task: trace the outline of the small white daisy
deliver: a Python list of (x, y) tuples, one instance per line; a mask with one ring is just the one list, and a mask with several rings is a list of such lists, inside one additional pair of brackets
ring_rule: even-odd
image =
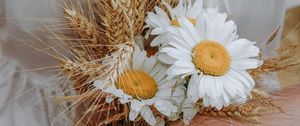
[(118, 78), (115, 84), (107, 88), (103, 89), (103, 81), (99, 80), (94, 82), (94, 86), (101, 89), (103, 91), (109, 93), (113, 95), (113, 97), (107, 97), (107, 103), (111, 102), (114, 98), (118, 98), (122, 104), (130, 102), (130, 110), (129, 119), (134, 122), (138, 115), (141, 115), (148, 124), (155, 125), (161, 121), (157, 121), (154, 115), (150, 106), (152, 106), (162, 114), (166, 116), (169, 116), (174, 113), (177, 113), (178, 109), (177, 108), (172, 101), (181, 97), (184, 97), (184, 92), (177, 91), (173, 92), (174, 88), (176, 89), (178, 83), (178, 79), (168, 79), (166, 74), (167, 68), (159, 63), (157, 56), (147, 57), (146, 55), (146, 51), (144, 50), (141, 51), (138, 46), (135, 46), (135, 50), (134, 50), (132, 66), (122, 74)]
[(246, 70), (256, 68), (262, 64), (262, 62), (256, 58), (259, 54), (260, 49), (255, 46), (255, 42), (252, 42), (246, 39), (238, 39), (238, 35), (236, 33), (236, 24), (232, 21), (226, 21), (227, 15), (223, 13), (218, 13), (218, 9), (209, 9), (203, 13), (203, 17), (198, 19), (195, 26), (186, 18), (180, 18), (179, 21), (180, 27), (174, 28), (168, 28), (168, 30), (172, 34), (168, 35), (168, 40), (169, 47), (162, 47), (161, 52), (166, 53), (165, 58), (170, 57), (176, 60), (168, 70), (167, 73), (170, 77), (179, 76), (184, 77), (191, 76), (188, 86), (187, 92), (188, 98), (195, 102), (202, 98), (205, 106), (209, 106), (210, 105), (219, 109), (235, 102), (240, 102), (246, 100), (248, 97), (255, 84), (252, 78)]
[(147, 25), (145, 26), (153, 29), (151, 32), (152, 35), (159, 35), (151, 42), (151, 46), (156, 46), (160, 45), (165, 38), (166, 31), (167, 27), (177, 27), (179, 26), (178, 19), (182, 17), (184, 17), (188, 18), (191, 23), (195, 24), (197, 19), (201, 18), (202, 10), (203, 0), (196, 0), (193, 4), (191, 0), (179, 0), (179, 1), (178, 5), (174, 8), (173, 8), (167, 3), (166, 2), (162, 2), (165, 7), (167, 8), (168, 12), (166, 12), (161, 8), (156, 6), (155, 9), (155, 13), (151, 12), (148, 13), (148, 16), (145, 21)]

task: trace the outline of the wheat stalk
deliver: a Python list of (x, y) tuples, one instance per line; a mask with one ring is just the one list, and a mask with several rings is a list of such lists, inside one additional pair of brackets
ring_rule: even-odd
[(67, 8), (65, 9), (64, 10), (65, 13), (64, 18), (68, 21), (70, 26), (75, 33), (75, 35), (70, 37), (73, 38), (78, 38), (78, 40), (82, 41), (84, 41), (80, 43), (84, 46), (81, 47), (79, 46), (75, 47), (80, 51), (85, 50), (91, 51), (91, 54), (87, 54), (85, 55), (97, 54), (97, 58), (93, 58), (95, 59), (100, 58), (104, 56), (106, 52), (106, 46), (107, 44), (104, 38), (104, 33), (101, 32), (96, 24), (92, 22), (87, 18), (73, 9), (69, 9)]
[[(271, 72), (278, 72), (283, 70), (287, 70), (296, 66), (300, 65), (300, 61), (298, 60), (297, 59), (292, 52), (293, 52), (300, 47), (300, 45), (298, 44), (290, 44), (290, 45), (279, 47), (281, 48), (279, 48), (275, 50), (279, 53), (277, 55), (271, 58), (265, 59), (263, 65), (255, 69), (251, 70), (249, 70), (249, 72), (253, 78), (257, 79), (260, 78), (261, 75), (264, 74)], [(281, 27), (277, 27), (270, 36), (265, 45), (261, 50), (262, 53), (266, 47), (276, 38), (279, 31)], [(260, 58), (264, 57), (262, 56), (264, 55), (260, 54)]]
[(249, 101), (245, 103), (236, 105), (231, 105), (227, 107), (225, 107), (220, 110), (210, 106), (209, 107), (205, 107), (201, 102), (198, 104), (199, 108), (199, 112), (201, 115), (208, 116), (224, 118), (228, 118), (236, 120), (247, 123), (259, 124), (260, 123), (259, 119), (262, 115), (264, 112), (276, 110), (277, 111), (283, 113), (283, 111), (280, 107), (276, 106), (266, 93), (257, 89), (254, 89), (251, 94), (253, 98)]
[(132, 30), (133, 23), (130, 19), (130, 17), (127, 12), (129, 8), (126, 8), (123, 3), (120, 3), (120, 1), (106, 0), (104, 0), (99, 3), (102, 4), (102, 5), (105, 11), (105, 14), (101, 17), (103, 17), (104, 24), (103, 22), (105, 29), (105, 33), (108, 38), (108, 40), (109, 44), (114, 45), (116, 45), (124, 42), (131, 41), (133, 37)]
[(241, 121), (252, 123), (258, 123), (258, 117), (261, 115), (257, 112), (259, 112), (259, 107), (258, 107), (254, 104), (245, 104), (241, 105), (232, 105), (228, 107), (224, 107), (224, 108), (220, 110), (216, 110), (218, 109), (212, 107), (208, 107), (200, 106), (199, 112), (201, 115), (208, 116), (225, 118), (229, 118)]
[(129, 42), (117, 45), (116, 48), (118, 48), (118, 50), (112, 53), (108, 63), (106, 63), (110, 66), (106, 68), (103, 75), (105, 83), (109, 85), (114, 84), (117, 79), (117, 77), (130, 67), (132, 60), (132, 56), (134, 48), (134, 43), (133, 41), (129, 41)]

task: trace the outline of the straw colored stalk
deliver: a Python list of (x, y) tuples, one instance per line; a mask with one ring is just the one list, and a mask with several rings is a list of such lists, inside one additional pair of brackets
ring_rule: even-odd
[(120, 104), (119, 100), (117, 99), (116, 99), (110, 103), (106, 103), (105, 100), (108, 95), (109, 97), (109, 94), (102, 92), (94, 90), (81, 95), (70, 97), (57, 97), (57, 100), (74, 102), (73, 103), (73, 108), (75, 108), (77, 113), (75, 117), (74, 122), (75, 124), (79, 124), (93, 126), (107, 125), (110, 124), (115, 125), (120, 124), (129, 123), (128, 119), (129, 109), (128, 104)]
[(64, 11), (64, 17), (68, 22), (71, 28), (74, 33), (74, 35), (68, 37), (72, 39), (76, 39), (81, 42), (80, 44), (75, 47), (78, 51), (85, 52), (87, 53), (89, 51), (90, 54), (82, 54), (85, 55), (94, 55), (89, 57), (94, 57), (94, 59), (100, 58), (104, 56), (106, 52), (106, 46), (107, 44), (104, 38), (104, 33), (99, 30), (100, 29), (95, 22), (88, 19), (88, 18), (74, 9), (65, 8)]
[[(268, 59), (264, 59), (264, 61), (263, 65), (255, 69), (249, 71), (253, 78), (257, 79), (261, 76), (259, 75), (265, 74), (271, 72), (277, 72), (290, 69), (296, 66), (300, 65), (300, 63), (299, 59), (297, 59), (293, 53), (295, 50), (299, 49), (300, 45), (298, 44), (290, 44), (283, 46), (279, 47), (276, 51), (278, 54), (274, 57)], [(266, 47), (274, 41), (277, 36), (279, 31), (281, 27), (280, 26), (274, 30), (265, 44), (265, 47)], [(265, 48), (262, 48), (261, 50), (262, 52)], [(264, 57), (261, 53), (261, 56), (259, 57)]]
[(217, 108), (211, 107), (204, 107), (202, 103), (199, 103), (199, 108), (200, 106), (199, 112), (201, 115), (208, 116), (223, 118), (228, 118), (236, 120), (241, 122), (253, 124), (258, 124), (260, 123), (259, 119), (263, 114), (265, 112), (271, 111), (275, 110), (279, 112), (283, 112), (280, 108), (275, 105), (266, 93), (263, 92), (256, 89), (252, 91), (252, 99), (249, 101), (245, 103), (237, 105), (231, 105), (220, 110), (215, 109)]
[(99, 2), (105, 11), (104, 15), (100, 16), (103, 18), (104, 24), (103, 22), (105, 29), (105, 33), (108, 39), (107, 41), (112, 45), (115, 45), (129, 41), (131, 41), (133, 38), (133, 34), (132, 29), (133, 23), (131, 19), (129, 18), (132, 16), (128, 15), (128, 12), (132, 12), (127, 6), (130, 1), (126, 1), (128, 3), (122, 3), (120, 2), (122, 1), (104, 0), (103, 0)]
[(66, 76), (73, 82), (74, 89), (80, 94), (81, 94), (87, 91), (90, 86), (91, 82), (96, 78), (101, 75), (100, 74), (103, 68), (99, 64), (89, 63), (74, 62), (69, 60), (62, 60), (60, 64), (61, 68), (61, 69), (65, 75)]
[(199, 112), (201, 115), (208, 116), (224, 118), (229, 118), (240, 121), (250, 123), (258, 123), (258, 117), (261, 115), (257, 112), (259, 111), (259, 107), (258, 107), (254, 104), (244, 104), (242, 105), (234, 105), (227, 107), (223, 108), (222, 110), (218, 110), (215, 108), (210, 107), (206, 107), (200, 106)]
[(264, 60), (264, 61), (263, 65), (256, 69), (251, 70), (249, 71), (253, 78), (254, 77), (256, 79), (260, 77), (260, 75), (265, 74), (271, 72), (277, 72), (290, 69), (296, 66), (300, 65), (300, 61), (296, 58), (294, 54), (288, 52), (291, 52), (299, 47), (300, 47), (300, 45), (292, 45), (284, 48), (285, 52), (281, 52), (281, 54), (279, 54), (273, 58), (268, 59)]

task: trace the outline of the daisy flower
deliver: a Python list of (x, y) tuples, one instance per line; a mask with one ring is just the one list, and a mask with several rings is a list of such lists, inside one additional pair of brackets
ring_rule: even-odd
[(168, 79), (166, 74), (167, 68), (159, 63), (156, 56), (146, 57), (146, 50), (140, 50), (138, 46), (135, 46), (133, 57), (132, 66), (127, 70), (119, 76), (114, 85), (107, 88), (103, 89), (103, 80), (98, 80), (93, 83), (95, 87), (100, 89), (104, 92), (112, 94), (113, 97), (107, 97), (106, 102), (110, 103), (114, 98), (119, 98), (121, 104), (130, 103), (130, 109), (129, 120), (134, 121), (140, 114), (146, 122), (151, 125), (155, 125), (161, 121), (156, 120), (151, 108), (152, 106), (162, 114), (168, 116), (179, 111), (172, 101), (174, 95), (178, 98), (185, 96), (184, 92), (176, 91), (174, 93), (173, 89), (177, 86), (178, 79)]
[(202, 10), (203, 0), (196, 0), (193, 4), (191, 0), (179, 0), (179, 1), (178, 5), (174, 8), (171, 7), (168, 3), (164, 2), (162, 2), (165, 7), (166, 7), (168, 12), (166, 12), (161, 8), (156, 6), (155, 9), (155, 13), (153, 12), (149, 12), (147, 17), (145, 21), (147, 25), (146, 26), (146, 27), (154, 29), (151, 32), (152, 35), (159, 35), (151, 42), (151, 46), (156, 46), (160, 45), (165, 38), (166, 31), (167, 27), (179, 27), (178, 19), (182, 17), (186, 17), (193, 24), (195, 24), (197, 19), (200, 17), (201, 19)]
[(253, 79), (246, 70), (256, 68), (262, 64), (262, 61), (257, 59), (260, 51), (255, 45), (255, 42), (252, 42), (246, 39), (238, 39), (238, 35), (236, 33), (237, 29), (235, 23), (232, 21), (227, 21), (227, 15), (223, 13), (218, 13), (218, 9), (209, 9), (203, 13), (203, 17), (197, 20), (195, 27), (187, 18), (180, 18), (179, 20), (180, 28), (169, 28), (170, 35), (168, 35), (168, 42), (169, 46), (161, 48), (161, 52), (166, 53), (165, 58), (171, 57), (176, 60), (167, 71), (167, 73), (171, 78), (175, 76), (190, 77), (187, 92), (187, 97), (196, 103), (201, 97), (205, 106), (209, 106), (210, 105), (219, 109), (232, 103), (245, 101), (248, 97), (255, 84)]

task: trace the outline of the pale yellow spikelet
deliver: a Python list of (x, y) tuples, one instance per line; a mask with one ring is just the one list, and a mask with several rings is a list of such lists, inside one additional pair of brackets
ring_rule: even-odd
[[(133, 29), (135, 37), (136, 36), (141, 36), (143, 31), (144, 23), (146, 16), (147, 11), (148, 13), (147, 7), (149, 3), (147, 2), (149, 1), (141, 0), (136, 0), (132, 2), (132, 7), (131, 5), (132, 11), (132, 16), (134, 23), (133, 25), (135, 26)], [(150, 5), (152, 3), (151, 1)]]
[(259, 106), (258, 108), (255, 104), (247, 103), (248, 104), (237, 105), (233, 105), (226, 107), (220, 110), (215, 109), (217, 108), (210, 107), (206, 107), (200, 106), (199, 112), (201, 115), (208, 116), (225, 118), (229, 118), (237, 120), (242, 121), (249, 123), (258, 123), (258, 117), (261, 115), (257, 112), (259, 111)]
[[(71, 36), (67, 36), (70, 38), (76, 38), (80, 41), (84, 41), (80, 44), (83, 46), (76, 46), (77, 50), (83, 52), (83, 50), (88, 50), (84, 52), (90, 51), (90, 54), (96, 54), (98, 55), (93, 57), (98, 58), (100, 58), (104, 56), (107, 51), (106, 49), (107, 49), (105, 45), (107, 44), (104, 38), (104, 33), (99, 30), (100, 28), (96, 25), (98, 24), (94, 23), (91, 21), (86, 17), (81, 14), (74, 9), (70, 9), (66, 8), (67, 9), (64, 9), (65, 14), (64, 17), (68, 21), (71, 28), (75, 35)], [(67, 43), (70, 41), (66, 41)], [(87, 54), (85, 55), (90, 55), (88, 54)]]
[(60, 64), (61, 69), (65, 76), (66, 76), (73, 82), (73, 86), (75, 90), (76, 90), (81, 94), (88, 90), (89, 87), (90, 89), (90, 85), (92, 81), (96, 80), (96, 78), (100, 76), (101, 73), (103, 68), (102, 69), (101, 65), (93, 63), (89, 63), (73, 62), (69, 60), (62, 60)]
[[(296, 50), (300, 48), (300, 44), (293, 44), (283, 43), (277, 50), (276, 48), (277, 55), (271, 58), (268, 58), (263, 60), (263, 64), (259, 67), (255, 69), (249, 71), (252, 77), (256, 79), (260, 79), (258, 78), (263, 74), (265, 74), (271, 72), (277, 72), (281, 71), (288, 70), (295, 67), (300, 65), (300, 61), (299, 58), (296, 57), (294, 53), (295, 51)], [(274, 31), (270, 36), (266, 43), (264, 48), (261, 49), (261, 52), (263, 52), (265, 48), (266, 47), (273, 42), (273, 41), (276, 37), (279, 31), (280, 27), (279, 27), (274, 30)], [(264, 57), (261, 53), (260, 56), (261, 58)]]
[(130, 15), (128, 15), (128, 11), (130, 11), (130, 8), (127, 7), (118, 1), (108, 0), (102, 0), (101, 3), (105, 11), (105, 14), (102, 16), (103, 18), (105, 30), (105, 33), (108, 38), (108, 40), (109, 44), (114, 45), (121, 44), (119, 43), (124, 43), (133, 39), (133, 34), (132, 29), (133, 23), (130, 19)]
[(283, 110), (279, 107), (275, 105), (269, 95), (266, 93), (257, 89), (254, 89), (251, 94), (252, 98), (248, 101), (246, 103), (240, 104), (235, 104), (225, 107), (220, 110), (217, 109), (213, 107), (204, 107), (202, 102), (199, 103), (199, 112), (201, 115), (208, 116), (233, 119), (244, 123), (253, 124), (259, 124), (260, 122), (260, 117), (267, 112), (272, 112), (276, 111), (283, 114)]

